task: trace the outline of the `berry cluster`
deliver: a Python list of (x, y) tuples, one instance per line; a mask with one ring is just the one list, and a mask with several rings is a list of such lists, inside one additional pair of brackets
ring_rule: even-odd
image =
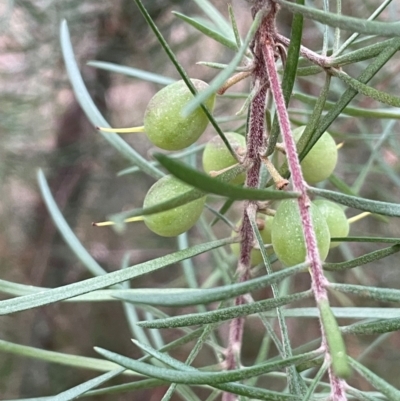
[[(187, 117), (183, 117), (182, 110), (193, 97), (185, 82), (181, 80), (167, 86), (158, 92), (150, 101), (145, 112), (143, 129), (152, 143), (163, 150), (182, 150), (196, 142), (208, 126), (208, 118), (200, 107)], [(284, 265), (291, 266), (305, 261), (306, 250), (297, 200), (284, 200), (279, 203), (274, 216), (258, 214), (257, 222), (264, 244), (268, 245), (267, 254), (274, 252)], [(338, 242), (330, 242), (330, 238), (348, 236), (349, 224), (341, 207), (327, 200), (315, 200), (311, 206), (312, 218), (321, 259), (325, 259), (331, 247), (338, 246)], [(207, 198), (203, 197), (166, 211), (144, 216), (143, 220), (149, 229), (160, 236), (173, 237), (189, 230), (198, 220), (203, 210)], [(246, 140), (244, 136), (234, 132), (227, 132), (225, 135), (236, 155), (232, 155), (220, 137), (216, 135), (205, 146), (202, 157), (203, 170), (214, 177), (231, 168), (245, 159), (246, 151)], [(329, 133), (324, 133), (301, 163), (304, 178), (310, 185), (324, 180), (331, 175), (336, 165), (338, 156), (336, 143)], [(143, 207), (147, 208), (176, 197), (189, 191), (192, 187), (169, 175), (157, 181), (149, 190), (144, 199)], [(263, 262), (259, 247), (255, 245), (251, 254), (251, 264), (255, 265)], [(195, 79), (190, 80), (198, 92), (204, 90), (209, 86), (205, 82)], [(247, 173), (241, 173), (232, 179), (231, 183), (237, 185), (243, 184)], [(306, 127), (299, 127), (293, 130), (294, 138), (298, 143)], [(204, 104), (212, 113), (216, 96), (210, 96)], [(240, 249), (239, 243), (231, 246), (234, 254), (239, 255)], [(236, 229), (231, 235), (237, 235)]]
[[(259, 215), (257, 222), (261, 236), (267, 248), (267, 253), (271, 254), (272, 250), (284, 265), (291, 266), (304, 262), (306, 257), (306, 250), (298, 203), (294, 200), (284, 200), (280, 202), (273, 216), (267, 215), (263, 217)], [(338, 246), (340, 242), (331, 242), (332, 237), (346, 237), (349, 232), (349, 223), (341, 206), (327, 200), (316, 200), (310, 205), (313, 225), (316, 235), (319, 253), (321, 260), (325, 260), (330, 249)], [(304, 178), (309, 184), (315, 184), (329, 178), (336, 166), (338, 155), (336, 143), (330, 134), (325, 132), (302, 161), (301, 166)], [(256, 245), (251, 253), (251, 264), (255, 265), (262, 262), (262, 256)], [(299, 127), (293, 130), (294, 139), (298, 142), (306, 127)], [(237, 255), (239, 254), (239, 245), (234, 243), (231, 247), (233, 252)], [(238, 235), (235, 230), (232, 235)]]

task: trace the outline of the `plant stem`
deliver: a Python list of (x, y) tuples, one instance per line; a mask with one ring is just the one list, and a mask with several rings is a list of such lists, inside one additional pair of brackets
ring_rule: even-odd
[[(319, 254), (316, 237), (313, 226), (310, 210), (311, 203), (307, 193), (307, 185), (304, 180), (297, 151), (296, 146), (291, 130), (288, 113), (286, 107), (275, 64), (274, 43), (275, 38), (270, 35), (270, 29), (260, 26), (259, 30), (264, 30), (264, 38), (262, 50), (271, 90), (274, 100), (282, 136), (286, 151), (289, 168), (291, 173), (294, 190), (300, 192), (300, 196), (298, 200), (299, 209), (301, 218), (306, 247), (306, 257), (310, 264), (310, 269), (312, 284), (312, 288), (317, 305), (319, 308), (322, 301), (328, 301), (326, 286), (327, 281), (323, 273), (322, 264)], [(331, 387), (331, 397), (332, 401), (343, 401), (347, 399), (344, 388), (345, 382), (337, 378), (330, 367), (329, 372)], [(321, 323), (321, 328), (323, 343), (327, 345), (325, 329)], [(330, 360), (329, 347), (326, 347), (326, 358)]]
[[(252, 84), (256, 91), (250, 105), (250, 114), (247, 138), (247, 150), (244, 163), (250, 166), (247, 172), (245, 186), (253, 188), (257, 188), (259, 184), (261, 161), (261, 155), (266, 143), (265, 118), (265, 111), (268, 86), (268, 81), (265, 75), (265, 70), (262, 59), (263, 58), (259, 58), (259, 64), (255, 62), (252, 76), (253, 80)], [(240, 228), (241, 246), (237, 270), (238, 278), (239, 282), (247, 281), (250, 277), (251, 259), (251, 252), (254, 245), (255, 239), (249, 216), (256, 215), (258, 206), (256, 202), (251, 201), (245, 202), (242, 223)], [(229, 331), (229, 343), (226, 353), (226, 369), (233, 369), (239, 364), (239, 360), (242, 343), (244, 324), (244, 318), (236, 318), (231, 321)], [(235, 395), (228, 393), (224, 393), (222, 401), (232, 401), (238, 399)], [(235, 305), (239, 305), (245, 303), (245, 296), (240, 296), (235, 299)], [(253, 41), (252, 47), (258, 42), (257, 38), (258, 32)], [(260, 10), (255, 10), (253, 16)], [(265, 24), (264, 20), (261, 24), (261, 26)], [(268, 18), (267, 14), (264, 18)]]

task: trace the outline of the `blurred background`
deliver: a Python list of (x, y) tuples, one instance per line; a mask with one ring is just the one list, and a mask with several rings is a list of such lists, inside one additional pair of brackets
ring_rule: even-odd
[[(126, 253), (131, 265), (166, 254), (176, 249), (176, 240), (156, 237), (141, 223), (131, 224), (122, 236), (108, 228), (93, 228), (91, 222), (104, 220), (107, 215), (140, 206), (145, 193), (154, 180), (140, 172), (115, 178), (118, 172), (130, 166), (91, 126), (75, 99), (66, 75), (59, 44), (59, 27), (62, 20), (67, 20), (76, 57), (85, 81), (96, 104), (111, 125), (120, 127), (142, 125), (142, 117), (148, 101), (161, 86), (86, 66), (88, 61), (97, 60), (130, 66), (178, 79), (178, 75), (159, 45), (132, 0), (79, 0), (57, 1), (17, 0), (0, 3), (0, 181), (1, 189), (0, 218), (0, 243), (1, 279), (41, 287), (56, 287), (91, 277), (58, 234), (41, 199), (36, 179), (37, 169), (43, 169), (57, 203), (71, 227), (95, 259), (108, 271), (119, 269)], [(134, 357), (138, 356), (130, 341), (131, 335), (120, 304), (112, 303), (71, 305), (62, 303), (0, 318), (0, 335), (2, 339), (43, 349), (95, 357), (94, 344)], [(331, 129), (338, 143), (344, 141), (337, 174), (350, 185), (357, 181), (364, 165), (370, 162), (371, 166), (360, 186), (360, 193), (366, 197), (394, 202), (399, 200), (399, 162), (400, 148), (397, 122), (393, 122), (390, 132), (371, 161), (371, 154), (388, 122), (344, 117), (339, 119)], [(190, 76), (210, 81), (218, 72), (195, 64), (199, 60), (227, 63), (234, 54), (199, 33), (172, 16), (172, 10), (194, 15), (204, 15), (195, 1), (152, 0), (143, 2)], [(92, 378), (93, 372), (78, 370), (1, 352), (0, 365), (0, 399), (52, 395)], [(337, 281), (399, 288), (400, 279), (393, 256), (373, 266), (334, 276)], [(143, 287), (185, 286), (179, 266), (140, 278), (133, 284)], [(351, 233), (400, 237), (400, 227), (394, 222), (366, 219), (354, 225)], [(395, 93), (399, 85), (399, 65), (397, 56), (372, 82), (378, 89)], [(375, 351), (386, 363), (399, 360), (400, 336), (392, 335), (389, 342), (378, 346)], [(323, 33), (321, 26), (306, 21), (303, 44), (317, 51), (321, 48)], [(331, 261), (357, 256), (372, 250), (366, 244), (344, 245), (332, 254)], [(323, 75), (299, 80), (295, 90), (318, 97)], [(368, 17), (381, 2), (365, 0), (363, 10), (347, 2), (343, 13), (359, 17)], [(232, 1), (243, 37), (251, 21), (245, 1)], [(145, 156), (153, 149), (142, 133), (123, 137)], [(233, 114), (241, 107), (238, 101), (220, 100), (216, 115), (223, 116)], [(306, 123), (308, 107), (294, 100), (292, 117)], [(160, 400), (165, 388), (135, 393), (135, 399)], [(194, 261), (201, 267), (198, 280), (205, 281), (212, 268), (207, 258)], [(279, 22), (281, 32), (289, 36), (291, 15), (282, 11)], [(356, 106), (375, 109), (383, 106), (366, 97), (356, 97)], [(383, 15), (384, 20), (398, 21), (400, 8), (395, 2)], [(319, 330), (314, 320), (307, 331), (295, 338), (296, 346)], [(246, 344), (260, 344), (261, 329), (246, 332)], [(350, 339), (355, 354), (361, 351), (371, 340)], [(335, 101), (344, 88), (343, 84), (334, 80), (331, 100)], [(244, 362), (252, 363), (255, 352), (251, 345), (244, 347)], [(227, 17), (227, 1), (213, 1), (214, 5)], [(229, 229), (220, 224), (216, 228), (217, 237), (229, 236)], [(367, 63), (360, 63), (347, 70), (355, 77)], [(241, 121), (222, 126), (225, 131), (243, 126)], [(128, 399), (129, 395), (99, 397), (95, 399)], [(234, 91), (247, 91), (249, 83), (244, 81)], [(201, 241), (199, 231), (193, 229), (193, 243)], [(309, 280), (306, 276), (297, 286), (306, 288)], [(213, 133), (210, 127), (201, 142), (206, 141)], [(373, 369), (380, 375), (387, 365)], [(352, 304), (351, 297), (336, 302)], [(125, 379), (117, 378), (112, 383), (120, 383)], [(231, 214), (237, 216), (240, 205)]]

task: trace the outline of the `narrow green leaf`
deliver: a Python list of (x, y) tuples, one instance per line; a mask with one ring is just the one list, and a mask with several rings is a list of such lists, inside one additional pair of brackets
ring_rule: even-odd
[(400, 217), (400, 204), (391, 203), (379, 201), (371, 200), (359, 197), (347, 195), (332, 191), (318, 188), (310, 187), (308, 191), (316, 195), (321, 196), (328, 199), (344, 205), (350, 207), (354, 208), (359, 210), (368, 211), (372, 213), (380, 214), (390, 216)]
[[(301, 159), (303, 159), (318, 140), (323, 133), (325, 132), (341, 113), (350, 102), (359, 92), (349, 87), (339, 99), (334, 106), (321, 120), (316, 130), (313, 135), (312, 139), (305, 148), (299, 147), (299, 154)], [(393, 42), (394, 45), (385, 47), (382, 51), (368, 66), (357, 78), (361, 82), (365, 84), (369, 82), (375, 75), (388, 61), (400, 48), (400, 38), (396, 38)]]
[(37, 175), (39, 184), (43, 199), (54, 222), (63, 238), (70, 248), (89, 271), (94, 275), (101, 275), (106, 274), (106, 271), (98, 264), (81, 243), (69, 226), (62, 215), (51, 193), (47, 182), (42, 170), (39, 170)]
[(236, 18), (234, 13), (233, 8), (231, 4), (228, 4), (228, 10), (231, 24), (235, 39), (236, 45), (236, 50), (237, 50), (242, 46), (242, 42), (241, 38), (237, 24)]
[[(375, 20), (388, 6), (392, 1), (393, 0), (384, 0), (367, 19), (368, 21)], [(341, 46), (336, 52), (337, 55), (340, 54), (353, 43), (357, 40), (356, 39), (361, 35), (358, 33), (353, 33)], [(363, 38), (365, 39), (361, 39), (357, 42), (361, 42), (364, 40), (368, 40), (368, 38)]]
[[(400, 308), (370, 307), (331, 307), (332, 312), (337, 319), (341, 318), (352, 319), (367, 319), (398, 318), (400, 315)], [(319, 318), (320, 314), (316, 307), (304, 307), (302, 308), (286, 308), (282, 311), (285, 317), (289, 317), (294, 318), (294, 317), (309, 318)], [(276, 311), (265, 311), (262, 316), (269, 317), (276, 317)]]
[[(219, 211), (220, 216), (221, 215), (225, 215), (225, 214), (231, 207), (234, 202), (235, 201), (231, 199), (227, 199), (221, 207)], [(211, 227), (215, 225), (220, 219), (218, 216), (216, 217), (215, 217), (211, 224)]]
[[(64, 300), (70, 302), (88, 302), (117, 301), (116, 296), (121, 295), (125, 296), (131, 292), (136, 293), (137, 289), (123, 290), (124, 289), (119, 290), (115, 289), (116, 290), (100, 290), (91, 292), (87, 294), (82, 295), (72, 298)], [(15, 296), (21, 296), (36, 293), (47, 291), (51, 289), (47, 287), (39, 287), (6, 281), (0, 279), (0, 292), (1, 292)]]
[(210, 28), (194, 18), (187, 17), (187, 16), (181, 13), (173, 11), (172, 13), (176, 16), (207, 36), (211, 38), (225, 46), (235, 51), (239, 49), (237, 47), (236, 42), (231, 40), (231, 38), (224, 35)]
[[(195, 188), (193, 188), (180, 195), (166, 201), (162, 201), (158, 204), (147, 208), (140, 208), (129, 210), (109, 216), (110, 220), (114, 222), (122, 228), (124, 224), (124, 220), (131, 217), (148, 215), (172, 209), (180, 206), (197, 199), (206, 195), (206, 193)], [(218, 178), (219, 182), (228, 182), (238, 174), (243, 172), (241, 166), (236, 166), (236, 167), (221, 174)], [(188, 168), (187, 164), (182, 166)], [(211, 179), (210, 177), (206, 176), (207, 178)]]
[[(108, 372), (117, 369), (119, 366), (109, 361), (103, 359), (87, 357), (46, 350), (14, 343), (0, 339), (0, 352), (12, 354), (35, 359), (51, 363), (55, 363), (80, 369), (89, 369), (95, 371), (101, 371)], [(133, 373), (127, 370), (124, 374), (132, 375)]]
[[(376, 119), (400, 119), (400, 112), (395, 110), (387, 109), (372, 109), (352, 107), (347, 106), (342, 110), (342, 114), (355, 117), (371, 118)], [(294, 92), (292, 96), (296, 99), (306, 104), (313, 105), (317, 102), (318, 98), (298, 92)], [(328, 101), (326, 101), (324, 107), (325, 110), (330, 110), (335, 107), (336, 103)]]
[(308, 263), (303, 264), (282, 270), (269, 275), (264, 276), (249, 280), (245, 282), (209, 289), (145, 289), (131, 290), (125, 294), (123, 290), (119, 291), (115, 291), (115, 297), (119, 299), (137, 304), (141, 304), (159, 306), (185, 306), (203, 304), (225, 300), (231, 298), (257, 290), (278, 282), (296, 273), (307, 269)]
[(95, 351), (110, 360), (120, 365), (132, 370), (150, 377), (156, 378), (174, 383), (193, 384), (201, 384), (212, 385), (237, 381), (246, 379), (297, 364), (316, 357), (320, 355), (320, 351), (316, 351), (273, 362), (269, 362), (250, 367), (242, 367), (236, 370), (216, 372), (200, 372), (196, 371), (184, 372), (171, 369), (161, 368), (140, 362), (101, 348), (95, 346)]
[(295, 13), (300, 13), (305, 17), (320, 22), (329, 26), (340, 28), (352, 32), (356, 32), (369, 35), (388, 36), (390, 37), (395, 36), (400, 36), (400, 23), (396, 22), (391, 22), (369, 21), (362, 19), (340, 15), (338, 14), (325, 12), (317, 9), (299, 5), (283, 0), (274, 0), (279, 4)]
[(323, 266), (324, 269), (330, 271), (339, 271), (361, 266), (374, 261), (379, 260), (388, 256), (396, 253), (400, 251), (400, 243), (392, 246), (375, 251), (369, 253), (357, 258), (348, 261), (336, 263), (324, 263)]
[[(262, 400), (271, 400), (275, 401), (284, 400), (295, 400), (295, 398), (281, 393), (260, 389), (259, 390), (253, 387), (231, 383), (223, 383), (225, 384), (214, 385), (214, 387), (224, 391), (226, 391), (245, 396)], [(168, 354), (162, 353), (144, 344), (140, 344), (136, 341), (133, 341), (135, 344), (150, 355), (175, 369), (190, 372), (198, 372), (198, 369), (187, 365), (169, 356)], [(254, 392), (260, 392), (258, 395), (254, 394)]]
[(162, 380), (154, 379), (146, 379), (137, 381), (103, 388), (89, 391), (86, 396), (96, 397), (102, 395), (116, 394), (123, 393), (132, 392), (138, 390), (146, 389), (150, 389), (162, 386), (168, 384), (168, 383)]
[(333, 185), (343, 193), (349, 195), (353, 196), (357, 196), (357, 193), (343, 180), (336, 175), (334, 174), (332, 174), (328, 179), (332, 185)]
[(262, 18), (262, 14), (260, 11), (256, 16), (250, 28), (241, 48), (227, 67), (227, 68), (219, 73), (210, 84), (209, 88), (208, 88), (197, 95), (194, 99), (189, 102), (183, 111), (184, 115), (188, 115), (194, 111), (201, 104), (219, 89), (235, 70), (241, 61), (249, 45), (261, 22)]
[(324, 300), (319, 303), (321, 315), (321, 321), (326, 338), (329, 352), (331, 359), (332, 368), (335, 375), (341, 378), (346, 378), (350, 377), (351, 373), (345, 346), (344, 341), (335, 317), (333, 314), (328, 301)]
[[(60, 32), (60, 38), (62, 51), (67, 72), (69, 78), (77, 100), (84, 111), (88, 118), (94, 126), (110, 127), (94, 103), (88, 92), (81, 75), (74, 56), (67, 24), (65, 20), (61, 23)], [(103, 133), (99, 131), (106, 141), (110, 143), (114, 148), (130, 161), (140, 167), (142, 171), (157, 179), (162, 177), (164, 174), (145, 159), (125, 142), (119, 135), (112, 133)]]
[(304, 396), (301, 401), (309, 401), (315, 389), (318, 385), (326, 372), (329, 366), (325, 363), (323, 363), (315, 376), (314, 380), (313, 381), (309, 387), (306, 394)]
[(121, 65), (108, 62), (98, 61), (88, 61), (87, 65), (95, 68), (104, 70), (132, 77), (137, 78), (141, 80), (156, 83), (162, 85), (168, 85), (172, 83), (176, 82), (176, 80), (165, 76), (153, 73), (143, 70)]
[(125, 368), (119, 368), (87, 381), (83, 383), (61, 393), (53, 397), (45, 398), (49, 401), (69, 401), (79, 397), (87, 392), (92, 389), (101, 385), (107, 381), (119, 375), (124, 372)]
[(118, 224), (123, 224), (124, 219), (131, 217), (142, 216), (153, 214), (164, 211), (172, 209), (178, 207), (205, 196), (205, 193), (193, 188), (182, 194), (170, 199), (166, 201), (160, 201), (160, 203), (146, 208), (138, 208), (122, 212), (109, 216), (110, 220)]
[(197, 313), (155, 320), (153, 321), (145, 321), (137, 323), (142, 327), (149, 328), (164, 328), (183, 327), (195, 325), (216, 323), (232, 319), (238, 317), (245, 316), (256, 313), (260, 313), (281, 306), (289, 304), (296, 301), (310, 297), (312, 294), (311, 290), (287, 296), (279, 297), (242, 305), (230, 307), (202, 313)]
[(383, 302), (400, 302), (400, 289), (393, 289), (374, 287), (358, 285), (344, 284), (330, 283), (328, 288), (342, 292), (346, 293), (350, 293), (356, 295), (366, 298), (373, 299)]
[(332, 237), (332, 240), (338, 242), (344, 241), (351, 242), (362, 242), (381, 243), (392, 243), (399, 244), (400, 242), (400, 238), (382, 237), (378, 237), (356, 236), (349, 236), (347, 237)]
[(361, 364), (352, 358), (349, 357), (349, 361), (353, 368), (362, 376), (366, 379), (369, 384), (370, 384), (386, 396), (390, 400), (400, 400), (400, 391), (395, 388), (384, 380), (371, 371)]
[(227, 21), (224, 17), (219, 11), (210, 1), (206, 0), (194, 0), (196, 3), (210, 19), (221, 32), (226, 36), (231, 36), (233, 41), (233, 34), (232, 29)]
[(237, 200), (264, 200), (281, 199), (294, 198), (298, 197), (298, 193), (286, 191), (266, 190), (247, 188), (229, 184), (217, 178), (212, 178), (207, 175), (189, 167), (184, 163), (174, 160), (163, 154), (155, 154), (154, 156), (160, 163), (164, 167), (172, 174), (176, 177), (185, 182), (205, 192), (213, 193), (218, 195)]
[(206, 252), (224, 245), (230, 242), (231, 238), (219, 240), (199, 245), (139, 264), (128, 268), (103, 275), (39, 293), (24, 296), (4, 301), (0, 301), (0, 315), (12, 313), (56, 302), (117, 284), (179, 262), (183, 260)]
[(391, 319), (382, 319), (370, 322), (362, 323), (364, 322), (354, 324), (350, 326), (343, 328), (343, 333), (347, 334), (360, 335), (369, 335), (389, 333), (395, 331), (400, 331), (400, 318), (393, 318)]
[(359, 62), (364, 61), (377, 56), (385, 47), (393, 45), (395, 39), (389, 39), (387, 40), (372, 44), (340, 56), (332, 58), (328, 61), (327, 65), (332, 66), (341, 66), (355, 63)]
[(396, 96), (377, 90), (351, 77), (347, 74), (341, 71), (333, 69), (332, 74), (340, 79), (352, 88), (358, 92), (366, 96), (385, 104), (395, 107), (400, 107), (400, 98)]
[[(281, 307), (277, 307), (276, 310), (282, 342), (282, 349), (279, 350), (281, 356), (286, 357), (291, 357), (293, 354), (287, 326), (285, 319), (282, 313)], [(268, 276), (274, 274), (272, 269), (271, 262), (264, 245), (264, 242), (259, 229), (254, 215), (249, 217), (252, 229), (255, 236), (257, 245), (259, 246), (263, 262), (265, 266)], [(305, 392), (305, 385), (302, 379), (299, 375), (295, 367), (290, 367), (286, 370), (288, 377), (288, 384), (290, 393), (299, 397)], [(280, 295), (279, 288), (274, 282), (271, 286), (272, 292), (274, 299), (279, 299)]]

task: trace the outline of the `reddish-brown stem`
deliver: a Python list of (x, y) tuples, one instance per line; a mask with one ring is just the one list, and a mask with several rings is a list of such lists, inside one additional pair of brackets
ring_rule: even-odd
[[(254, 57), (253, 84), (255, 94), (250, 104), (250, 116), (247, 137), (247, 152), (243, 161), (249, 166), (246, 177), (246, 186), (256, 188), (259, 183), (259, 174), (266, 143), (265, 120), (265, 113), (267, 90), (272, 92), (292, 180), (294, 190), (300, 193), (298, 202), (307, 252), (306, 258), (310, 265), (312, 287), (317, 306), (328, 299), (326, 288), (327, 281), (323, 273), (322, 264), (320, 257), (310, 211), (310, 200), (307, 193), (307, 185), (304, 181), (295, 143), (291, 130), (289, 119), (275, 63), (277, 55), (275, 40), (288, 45), (276, 31), (275, 22), (277, 7), (272, 1), (260, 0), (252, 0), (252, 16), (262, 9), (266, 13), (250, 47)], [(256, 217), (258, 205), (253, 202), (249, 201), (245, 204), (242, 224), (240, 228), (241, 248), (237, 271), (240, 281), (246, 281), (250, 276), (251, 251), (254, 244), (254, 234), (249, 220)], [(226, 366), (228, 370), (238, 366), (242, 341), (244, 318), (233, 319), (230, 325), (229, 344), (226, 353)], [(345, 382), (337, 378), (330, 368), (331, 397), (332, 401), (346, 401)], [(236, 401), (236, 396), (224, 392), (223, 401)], [(322, 338), (322, 344), (326, 344), (326, 334), (323, 326), (321, 326)], [(245, 296), (241, 296), (236, 299), (236, 305), (244, 304)], [(315, 57), (315, 63), (321, 65), (327, 58)], [(326, 347), (326, 358), (330, 359), (329, 351)]]
[(312, 274), (313, 287), (314, 293), (317, 303), (327, 298), (327, 292), (325, 286), (326, 280), (323, 274), (322, 266), (317, 245), (317, 242), (313, 227), (310, 210), (310, 201), (307, 194), (307, 187), (303, 177), (294, 139), (292, 135), (289, 119), (278, 77), (277, 71), (275, 66), (274, 53), (271, 44), (267, 42), (263, 48), (263, 52), (270, 82), (271, 91), (273, 94), (274, 99), (283, 140), (285, 147), (293, 184), (293, 189), (301, 194), (298, 200), (299, 208), (307, 251), (307, 258), (311, 263), (310, 267)]
[[(331, 65), (333, 58), (325, 56), (322, 56), (304, 46), (301, 46), (300, 50), (300, 54), (315, 64), (323, 68), (327, 68), (331, 67)], [(275, 38), (278, 42), (288, 47), (290, 43), (290, 39), (289, 39), (282, 35), (278, 34), (277, 34)]]
[[(307, 194), (307, 186), (303, 177), (294, 139), (291, 130), (288, 113), (286, 107), (275, 64), (273, 42), (274, 38), (266, 36), (263, 48), (263, 54), (268, 75), (271, 90), (274, 100), (282, 136), (286, 151), (289, 168), (291, 173), (294, 190), (300, 192), (300, 196), (298, 202), (306, 246), (307, 259), (310, 263), (310, 269), (314, 296), (318, 307), (322, 301), (328, 299), (326, 288), (327, 281), (323, 273), (322, 265), (318, 250), (316, 237), (314, 232), (310, 210), (310, 201)], [(344, 401), (347, 399), (345, 391), (345, 382), (338, 379), (330, 368), (331, 397), (332, 401)], [(326, 335), (324, 327), (321, 325), (322, 338), (324, 343), (326, 343)], [(328, 357), (329, 359), (329, 349), (327, 348)]]
[[(265, 112), (268, 83), (265, 77), (265, 68), (261, 57), (259, 63), (255, 62), (255, 66), (253, 72), (253, 85), (256, 91), (250, 106), (250, 115), (247, 138), (247, 151), (244, 162), (250, 166), (247, 172), (245, 185), (248, 187), (257, 188), (259, 183), (262, 150), (264, 149), (266, 140), (265, 123)], [(237, 271), (239, 282), (247, 281), (250, 277), (251, 259), (251, 253), (255, 240), (253, 230), (250, 221), (251, 216), (256, 216), (257, 206), (255, 202), (249, 201), (244, 204), (244, 212), (242, 222), (240, 229), (241, 247)], [(241, 348), (244, 325), (244, 318), (236, 318), (231, 321), (229, 332), (229, 343), (226, 353), (226, 369), (233, 369), (238, 365)], [(222, 401), (231, 401), (236, 400), (236, 396), (229, 393), (224, 393)], [(235, 299), (235, 304), (238, 305), (245, 303), (245, 296), (240, 296)], [(254, 43), (258, 40), (255, 38)]]

